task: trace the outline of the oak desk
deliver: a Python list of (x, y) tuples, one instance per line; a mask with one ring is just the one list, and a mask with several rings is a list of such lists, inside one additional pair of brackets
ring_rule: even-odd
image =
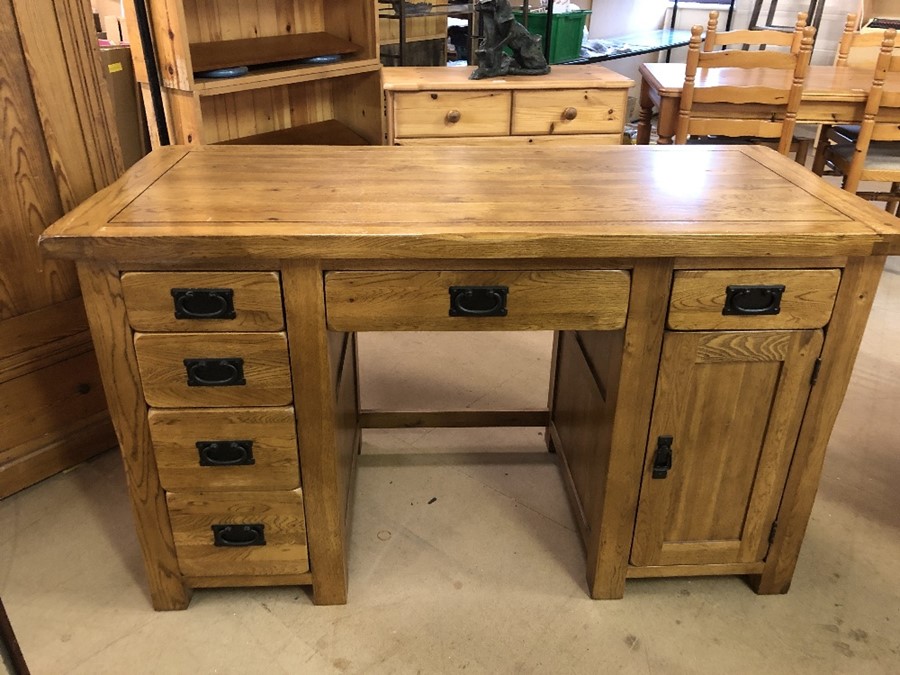
[[(874, 74), (874, 69), (812, 65), (806, 78), (797, 122), (828, 124), (861, 122), (868, 93)], [(640, 117), (637, 140), (638, 144), (647, 145), (650, 139), (652, 113), (654, 105), (659, 109), (658, 122), (659, 144), (671, 144), (676, 128), (681, 95), (685, 74), (685, 63), (646, 63), (639, 66), (642, 79), (640, 99)], [(696, 86), (731, 84), (735, 86), (757, 85), (784, 87), (791, 76), (791, 72), (767, 69), (716, 68), (711, 75), (701, 68), (696, 76)], [(900, 92), (900, 73), (889, 73), (885, 83), (886, 91)]]
[(556, 330), (549, 407), (539, 411), (438, 411), (417, 421), (432, 426), (540, 426), (548, 429), (585, 543), (590, 593), (597, 598), (621, 598), (627, 577), (746, 574), (758, 593), (787, 592), (815, 494), (823, 459), (887, 253), (900, 253), (900, 230), (892, 218), (765, 148), (627, 147), (433, 148), (213, 147), (159, 149), (114, 184), (49, 228), (41, 240), (46, 253), (76, 260), (108, 400), (119, 438), (155, 608), (185, 608), (195, 586), (312, 584), (315, 603), (343, 603), (347, 597), (346, 516), (361, 427), (409, 424), (404, 411), (378, 415), (357, 409), (356, 330)]

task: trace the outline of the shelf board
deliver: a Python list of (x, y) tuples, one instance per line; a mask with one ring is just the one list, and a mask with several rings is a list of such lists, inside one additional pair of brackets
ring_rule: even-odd
[(255, 69), (244, 75), (234, 78), (195, 78), (194, 89), (201, 96), (210, 96), (268, 87), (279, 86), (308, 81), (355, 74), (380, 70), (381, 64), (377, 58), (340, 61), (332, 64), (320, 65), (311, 64), (305, 65), (285, 65), (268, 68)]
[(325, 145), (346, 146), (371, 145), (371, 143), (339, 121), (333, 119), (324, 121), (220, 142), (215, 145)]
[(638, 32), (620, 36), (604, 38), (600, 41), (607, 47), (606, 53), (589, 56), (585, 56), (566, 61), (565, 64), (588, 64), (651, 53), (688, 45), (691, 37), (689, 30), (660, 29), (660, 30)]
[(317, 32), (202, 43), (195, 43), (190, 46), (192, 65), (194, 72), (202, 72), (216, 69), (277, 63), (317, 56), (336, 54), (352, 54), (363, 50), (360, 46), (325, 32)]

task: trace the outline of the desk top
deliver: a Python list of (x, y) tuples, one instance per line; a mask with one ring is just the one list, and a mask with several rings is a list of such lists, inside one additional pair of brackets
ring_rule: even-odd
[(138, 264), (291, 259), (565, 259), (692, 256), (738, 257), (866, 255), (900, 253), (900, 222), (866, 202), (830, 185), (792, 161), (765, 147), (551, 146), (532, 147), (298, 147), (210, 146), (161, 148), (145, 158), (118, 180), (47, 229), (40, 242), (51, 255), (76, 259), (101, 259)]
[[(873, 68), (855, 68), (826, 65), (811, 65), (804, 83), (803, 100), (848, 101), (865, 101), (874, 76)], [(761, 68), (750, 69), (734, 68), (701, 69), (697, 73), (695, 86), (719, 86), (726, 85), (783, 87), (792, 77), (791, 71)], [(645, 63), (640, 66), (641, 75), (663, 96), (680, 96), (685, 76), (685, 63)], [(885, 91), (900, 93), (900, 72), (890, 72), (885, 82)]]

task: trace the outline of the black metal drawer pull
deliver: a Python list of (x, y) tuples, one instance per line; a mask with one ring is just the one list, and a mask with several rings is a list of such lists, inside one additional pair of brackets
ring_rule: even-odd
[(231, 466), (252, 465), (256, 463), (253, 454), (253, 440), (223, 440), (221, 441), (199, 441), (195, 444), (198, 451), (200, 466)]
[(214, 541), (214, 545), (218, 547), (235, 547), (262, 546), (266, 544), (264, 532), (264, 524), (216, 524), (211, 526), (213, 533)]
[(240, 386), (246, 384), (243, 371), (243, 358), (225, 358), (223, 359), (184, 359), (184, 364), (186, 369), (188, 386), (207, 386), (211, 387), (222, 386)]
[(729, 285), (726, 289), (726, 299), (722, 315), (779, 315), (782, 296), (785, 290), (785, 285)]
[(665, 479), (672, 468), (673, 464), (673, 452), (672, 450), (673, 436), (659, 436), (652, 466), (652, 479)]
[(171, 293), (174, 304), (174, 315), (176, 319), (192, 319), (196, 320), (223, 319), (234, 319), (236, 315), (233, 304), (233, 289), (197, 288), (172, 288)]
[(449, 288), (450, 300), (449, 316), (483, 317), (494, 316), (507, 316), (506, 302), (509, 290), (507, 286), (454, 286)]

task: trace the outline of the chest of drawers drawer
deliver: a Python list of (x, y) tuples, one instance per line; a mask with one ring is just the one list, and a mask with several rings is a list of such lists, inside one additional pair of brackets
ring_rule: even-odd
[(529, 272), (493, 271), (332, 272), (326, 275), (326, 300), (328, 327), (333, 330), (511, 330), (556, 329), (611, 330), (623, 327), (628, 306), (630, 275), (621, 270), (542, 270)]
[(267, 408), (183, 409), (171, 410), (151, 409), (148, 417), (151, 437), (161, 484), (166, 491), (251, 490), (290, 490), (299, 487), (300, 483), (294, 412), (293, 407)]
[(131, 272), (122, 275), (122, 285), (129, 322), (134, 330), (158, 332), (254, 331), (278, 331), (284, 326), (280, 278), (277, 272)]
[(151, 406), (165, 408), (198, 407), (282, 406), (292, 403), (292, 389), (285, 333), (212, 333), (158, 334), (136, 333), (134, 340), (140, 374), (146, 400)]
[(517, 91), (513, 93), (511, 125), (512, 135), (599, 134), (620, 134), (623, 127), (626, 103), (625, 91), (596, 89), (564, 89), (553, 90)]
[(302, 495), (300, 490), (273, 492), (191, 493), (168, 493), (166, 497), (176, 552), (182, 574), (193, 576), (255, 576), (301, 574), (309, 570), (307, 540)]
[(683, 270), (675, 273), (668, 315), (668, 328), (676, 330), (804, 329), (821, 328), (830, 320), (841, 275), (838, 269), (815, 270)]
[(394, 115), (399, 137), (444, 137), (508, 135), (510, 126), (511, 93), (507, 91), (424, 91), (397, 94), (394, 99)]

